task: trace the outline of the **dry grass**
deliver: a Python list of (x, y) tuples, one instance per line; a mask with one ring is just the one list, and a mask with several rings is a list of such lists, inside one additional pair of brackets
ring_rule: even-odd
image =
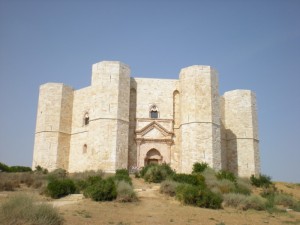
[(22, 186), (20, 185), (24, 185), (28, 187), (32, 187), (36, 189), (41, 188), (41, 187), (46, 185), (46, 176), (42, 174), (35, 173), (29, 172), (15, 173), (11, 173), (1, 172), (0, 175), (0, 191), (13, 191)]
[(10, 225), (52, 225), (59, 225), (63, 224), (63, 219), (53, 207), (44, 203), (38, 204), (34, 200), (30, 195), (19, 194), (11, 197), (5, 202), (1, 205), (0, 210), (0, 218), (1, 224)]
[(117, 201), (122, 202), (132, 202), (137, 201), (137, 197), (135, 192), (130, 184), (126, 182), (121, 180), (122, 181), (117, 182)]

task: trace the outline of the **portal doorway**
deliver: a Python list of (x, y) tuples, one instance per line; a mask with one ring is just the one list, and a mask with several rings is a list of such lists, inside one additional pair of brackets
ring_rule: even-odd
[(163, 158), (160, 153), (157, 149), (152, 149), (148, 151), (145, 158), (144, 165), (155, 164), (161, 164), (162, 162), (162, 158)]

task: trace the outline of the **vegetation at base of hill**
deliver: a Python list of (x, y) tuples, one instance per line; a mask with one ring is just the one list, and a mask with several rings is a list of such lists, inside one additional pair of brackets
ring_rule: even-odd
[(221, 195), (212, 192), (206, 188), (203, 188), (199, 186), (188, 184), (180, 184), (176, 189), (176, 199), (177, 199), (181, 202), (188, 205), (192, 205), (205, 208), (218, 209), (222, 208), (221, 204), (223, 200)]
[(70, 179), (51, 179), (48, 184), (47, 187), (46, 194), (52, 198), (56, 199), (59, 198), (63, 197), (70, 194), (74, 194), (76, 190), (76, 187), (74, 182)]
[(16, 173), (8, 172), (10, 173), (5, 172), (1, 172), (0, 175), (0, 191), (14, 191), (22, 186), (30, 187), (35, 189), (39, 189), (45, 186), (46, 186), (47, 181), (45, 176), (44, 175), (30, 172), (20, 172)]
[(131, 202), (137, 200), (136, 194), (133, 189), (132, 185), (132, 181), (127, 170), (125, 169), (117, 170), (115, 175), (104, 179), (98, 176), (90, 177), (87, 178), (85, 188), (83, 189), (83, 193), (85, 197), (90, 198), (95, 201), (111, 201), (115, 199), (121, 202)]
[[(160, 188), (160, 192), (173, 197), (174, 195), (181, 203), (201, 207), (217, 209), (222, 207), (222, 203), (226, 206), (228, 206), (243, 210), (253, 209), (256, 210), (267, 210), (271, 212), (278, 210), (277, 206), (279, 205), (293, 209), (296, 211), (300, 211), (300, 201), (296, 201), (294, 197), (290, 195), (278, 192), (272, 182), (270, 177), (265, 175), (253, 176), (250, 179), (238, 177), (231, 172), (223, 170), (216, 172), (205, 163), (194, 163), (192, 174), (177, 174), (166, 164), (163, 165), (151, 164), (143, 168), (138, 175), (146, 181), (157, 183), (162, 182)], [(261, 188), (261, 195), (256, 195), (252, 194), (252, 186)], [(172, 171), (168, 173), (165, 171)]]
[(9, 166), (5, 164), (0, 162), (0, 172), (13, 172), (11, 173), (20, 172), (30, 172), (33, 170), (29, 167), (23, 166)]
[(266, 187), (266, 188), (272, 185), (271, 177), (269, 176), (260, 174), (258, 177), (257, 177), (253, 175), (250, 178), (251, 184), (257, 187)]
[(37, 204), (37, 202), (31, 197), (27, 195), (17, 195), (12, 197), (5, 202), (0, 206), (0, 221), (4, 224), (23, 224), (46, 225), (59, 225), (63, 224), (63, 218), (59, 214), (57, 210), (48, 204), (42, 203)]
[(207, 167), (208, 169), (208, 164), (206, 163), (201, 163), (197, 162), (193, 164), (192, 174), (193, 173), (202, 173)]

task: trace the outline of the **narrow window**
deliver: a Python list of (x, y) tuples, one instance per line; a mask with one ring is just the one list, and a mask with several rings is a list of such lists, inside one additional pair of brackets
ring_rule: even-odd
[(153, 105), (150, 109), (150, 118), (156, 119), (157, 117), (158, 119), (158, 114), (159, 114), (157, 106)]
[(84, 125), (88, 125), (89, 123), (89, 114), (87, 113), (85, 113), (84, 118)]
[(83, 147), (83, 154), (87, 153), (87, 144), (84, 144)]

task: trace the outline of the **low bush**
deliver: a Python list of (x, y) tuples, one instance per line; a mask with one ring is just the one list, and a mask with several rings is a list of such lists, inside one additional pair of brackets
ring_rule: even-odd
[(235, 184), (235, 188), (234, 192), (237, 193), (246, 195), (250, 195), (252, 191), (251, 190), (251, 184), (249, 179), (245, 178), (237, 178), (237, 180)]
[(224, 197), (224, 201), (223, 202), (225, 206), (228, 206), (236, 208), (240, 208), (243, 204), (245, 200), (248, 197), (242, 194), (236, 193), (227, 193), (229, 194), (224, 194), (223, 197)]
[(100, 180), (90, 185), (85, 189), (83, 193), (85, 197), (88, 197), (94, 200), (95, 201), (110, 201), (116, 199), (117, 195), (117, 192), (115, 182), (111, 179), (101, 180), (103, 179)]
[(296, 204), (296, 200), (290, 195), (283, 193), (278, 193), (274, 195), (274, 204), (277, 205), (283, 205), (283, 206), (292, 208)]
[(149, 169), (156, 166), (156, 164), (149, 164), (147, 165), (142, 168), (141, 169), (139, 172), (140, 177), (144, 177), (144, 176)]
[(199, 162), (195, 163), (193, 165), (192, 173), (202, 173), (207, 167), (208, 169), (208, 164), (203, 162), (199, 163)]
[(120, 174), (116, 174), (116, 175), (112, 177), (114, 181), (118, 182), (122, 181), (126, 182), (131, 185), (132, 185), (132, 179), (128, 176), (130, 175)]
[(224, 195), (224, 205), (227, 206), (233, 207), (238, 209), (247, 210), (249, 209), (262, 210), (266, 209), (267, 200), (261, 197), (262, 196), (252, 195), (248, 196), (236, 193), (230, 193)]
[(30, 172), (33, 170), (29, 167), (23, 166), (9, 166), (5, 164), (0, 162), (0, 173), (1, 171), (4, 172), (10, 172), (14, 173), (19, 172)]
[(221, 179), (223, 180), (218, 180), (216, 183), (216, 187), (219, 189), (222, 194), (233, 192), (235, 192), (236, 188), (235, 184), (231, 181), (226, 179)]
[(131, 185), (124, 181), (121, 181), (117, 183), (117, 201), (122, 202), (132, 202), (137, 200), (137, 198), (136, 194), (133, 189)]
[(160, 186), (160, 193), (162, 193), (173, 197), (174, 196), (176, 195), (176, 189), (179, 184), (179, 183), (172, 180), (166, 180), (162, 182)]
[(116, 175), (129, 176), (129, 173), (127, 169), (120, 169), (116, 170), (115, 176)]
[(251, 184), (257, 187), (268, 187), (272, 185), (271, 177), (269, 176), (260, 174), (258, 177), (257, 177), (253, 175), (250, 178)]
[(216, 175), (217, 179), (221, 180), (224, 179), (228, 180), (232, 182), (236, 182), (236, 178), (237, 179), (235, 175), (231, 172), (224, 170), (219, 171)]
[(204, 188), (206, 186), (205, 183), (205, 177), (198, 173), (193, 173), (195, 174), (173, 174), (171, 177), (172, 180), (177, 182), (180, 183), (184, 183), (198, 186), (202, 186)]
[(0, 162), (0, 172), (9, 172), (9, 168), (10, 169), (8, 165), (5, 164)]
[(72, 179), (62, 179), (60, 180), (54, 179), (48, 182), (46, 193), (50, 196), (50, 197), (55, 199), (60, 198), (67, 195), (75, 193), (76, 189), (76, 187)]
[(48, 170), (47, 169), (42, 167), (39, 165), (38, 164), (35, 168), (35, 171), (33, 171), (37, 173), (48, 174)]
[(222, 198), (220, 195), (214, 193), (207, 189), (202, 189), (199, 187), (193, 185), (187, 184), (180, 184), (176, 189), (176, 198), (181, 202), (185, 204), (192, 205), (200, 207), (207, 208), (217, 209), (221, 208)]
[(147, 167), (147, 169), (143, 176), (144, 180), (148, 182), (159, 183), (166, 179), (174, 174), (174, 172), (170, 167), (169, 165), (165, 164), (160, 165), (156, 164), (149, 164), (152, 166)]
[(2, 204), (0, 208), (0, 216), (2, 224), (23, 224), (46, 225), (59, 225), (63, 224), (63, 218), (59, 215), (58, 211), (51, 206), (43, 203), (42, 204), (38, 204), (34, 201), (32, 197), (25, 195), (17, 195), (12, 197)]
[(249, 195), (251, 196), (246, 196), (245, 201), (244, 199), (242, 206), (241, 204), (241, 209), (246, 210), (250, 209), (261, 210), (265, 210), (266, 208), (267, 200), (261, 197), (262, 196), (254, 195)]

